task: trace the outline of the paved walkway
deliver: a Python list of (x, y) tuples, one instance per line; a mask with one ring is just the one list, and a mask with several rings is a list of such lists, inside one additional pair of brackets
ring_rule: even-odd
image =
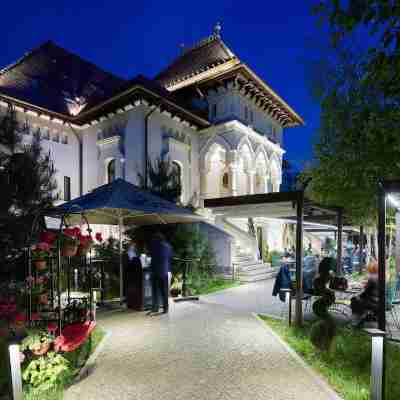
[[(244, 306), (246, 294), (251, 296), (252, 288), (239, 287), (214, 295), (205, 296), (200, 302), (172, 304), (170, 316), (147, 317), (144, 313), (115, 312), (102, 316), (100, 322), (111, 334), (97, 359), (96, 366), (90, 375), (67, 391), (65, 400), (99, 400), (103, 399), (134, 400), (191, 400), (258, 399), (291, 400), (298, 399), (328, 400), (336, 398), (318, 379), (303, 366), (259, 320), (249, 313), (254, 297)], [(254, 285), (253, 290), (258, 294), (262, 285)], [(262, 311), (256, 307), (255, 312)]]

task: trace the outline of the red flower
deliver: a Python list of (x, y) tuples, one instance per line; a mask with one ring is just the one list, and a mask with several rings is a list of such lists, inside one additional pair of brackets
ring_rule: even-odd
[(85, 248), (90, 246), (90, 245), (93, 240), (91, 236), (92, 235), (80, 235), (80, 245)]
[(40, 320), (40, 318), (39, 313), (32, 313), (31, 318), (32, 321), (36, 321)]
[(52, 246), (56, 239), (57, 235), (55, 233), (48, 231), (44, 231), (46, 232), (42, 232), (40, 236), (40, 241), (48, 244), (51, 246)]
[(49, 252), (50, 250), (50, 246), (49, 244), (45, 242), (41, 242), (36, 245), (36, 250), (44, 251), (45, 252)]
[(51, 322), (47, 325), (47, 329), (50, 334), (55, 334), (55, 332), (56, 332), (58, 328), (56, 324), (52, 322)]
[(63, 234), (70, 237), (75, 238), (77, 236), (76, 233), (75, 229), (73, 228), (66, 228), (63, 230)]
[(15, 317), (14, 322), (19, 325), (20, 324), (21, 324), (25, 323), (26, 319), (26, 316), (24, 314), (18, 313)]
[(101, 232), (97, 232), (95, 235), (95, 237), (96, 241), (97, 241), (101, 243), (103, 241), (102, 234)]

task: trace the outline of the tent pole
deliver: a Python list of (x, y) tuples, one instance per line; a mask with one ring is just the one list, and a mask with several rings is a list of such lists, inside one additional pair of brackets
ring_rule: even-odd
[(120, 303), (122, 306), (123, 302), (123, 267), (122, 246), (122, 239), (123, 219), (121, 215), (119, 217), (119, 272), (120, 284), (119, 282), (120, 289)]
[(296, 235), (296, 306), (295, 323), (298, 327), (302, 326), (303, 322), (303, 311), (302, 307), (303, 287), (303, 272), (302, 268), (303, 258), (303, 231), (304, 197), (304, 193), (301, 193), (296, 203), (297, 214)]

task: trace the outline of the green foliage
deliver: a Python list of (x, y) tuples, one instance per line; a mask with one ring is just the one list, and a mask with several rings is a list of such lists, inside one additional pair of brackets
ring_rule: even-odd
[[(153, 163), (148, 162), (148, 189), (154, 194), (166, 200), (176, 203), (180, 198), (182, 191), (180, 172), (169, 159), (159, 158), (156, 158)], [(145, 177), (139, 173), (138, 174), (139, 181), (142, 188), (147, 189), (145, 186)]]
[(35, 329), (31, 329), (27, 331), (27, 336), (22, 340), (20, 348), (22, 352), (27, 350), (31, 351), (35, 351), (39, 350), (43, 345), (52, 343), (54, 339), (54, 336), (50, 334), (43, 330)]
[[(331, 29), (332, 44), (331, 49), (331, 63), (323, 68), (319, 99), (321, 103), (321, 121), (319, 134), (315, 148), (317, 163), (302, 176), (302, 180), (313, 178), (308, 188), (309, 194), (313, 199), (324, 204), (342, 206), (354, 224), (370, 225), (376, 223), (377, 203), (377, 184), (380, 179), (397, 179), (400, 175), (400, 136), (398, 130), (400, 119), (399, 105), (400, 78), (397, 72), (400, 66), (399, 38), (400, 12), (396, 1), (371, 0), (363, 1), (354, 0), (348, 1), (327, 0), (319, 2), (316, 11)], [(361, 30), (370, 34), (372, 40), (364, 40), (362, 52), (354, 51), (353, 38)], [(327, 58), (325, 54), (322, 63)]]
[(0, 338), (0, 394), (7, 392), (10, 377), (9, 364), (9, 360), (7, 343), (5, 339), (4, 338)]
[[(177, 227), (174, 235), (170, 236), (170, 241), (174, 251), (174, 258), (194, 260), (198, 260), (190, 264), (190, 273), (194, 276), (203, 279), (214, 274), (216, 263), (215, 254), (211, 244), (208, 239), (200, 230), (198, 226), (194, 225), (181, 225)], [(172, 266), (172, 274), (183, 273), (184, 263), (174, 259)]]
[[(303, 328), (291, 328), (284, 322), (270, 318), (261, 316), (271, 328), (283, 338), (305, 361), (325, 378), (328, 382), (339, 394), (345, 400), (369, 400), (371, 364), (371, 340), (369, 336), (361, 332), (346, 328), (338, 328), (336, 337), (330, 352), (322, 352), (315, 348), (310, 339), (311, 324), (305, 324)], [(397, 400), (400, 396), (400, 386), (398, 382), (398, 372), (400, 368), (400, 347), (388, 342), (386, 350), (386, 400)]]
[(28, 361), (28, 365), (24, 369), (22, 376), (24, 383), (34, 388), (39, 388), (43, 391), (47, 391), (63, 384), (71, 375), (71, 369), (68, 361), (61, 355), (54, 352), (50, 352), (45, 355)]
[[(39, 132), (33, 132), (27, 124), (21, 125), (17, 120), (15, 111), (11, 106), (5, 115), (0, 116), (0, 139), (2, 147), (0, 154), (0, 184), (2, 191), (0, 198), (0, 259), (2, 267), (13, 258), (17, 259), (22, 256), (19, 250), (25, 246), (29, 235), (34, 217), (39, 211), (52, 205), (56, 197), (55, 170), (49, 153), (45, 154), (42, 149)], [(30, 134), (32, 140), (30, 144), (23, 144), (22, 139), (22, 133)]]

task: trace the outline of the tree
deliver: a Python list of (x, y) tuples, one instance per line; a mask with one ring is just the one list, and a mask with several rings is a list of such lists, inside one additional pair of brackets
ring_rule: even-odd
[(372, 55), (368, 52), (356, 52), (349, 43), (342, 40), (341, 44), (337, 43), (331, 49), (333, 56), (328, 64), (322, 64), (320, 75), (314, 78), (319, 86), (317, 93), (321, 106), (321, 122), (315, 147), (316, 163), (302, 175), (302, 180), (312, 178), (308, 188), (309, 195), (317, 201), (325, 204), (342, 206), (354, 224), (371, 224), (375, 222), (377, 209), (377, 186), (379, 179), (390, 179), (400, 176), (400, 141), (398, 131), (400, 119), (397, 96), (388, 96), (376, 82), (366, 82)]
[(181, 180), (179, 175), (179, 171), (175, 169), (173, 164), (169, 159), (157, 158), (153, 164), (150, 160), (148, 163), (148, 181), (149, 183), (148, 188), (145, 187), (145, 178), (142, 174), (138, 173), (139, 182), (141, 187), (145, 189), (148, 189), (154, 194), (164, 199), (175, 203), (178, 202), (182, 192)]
[[(40, 211), (52, 205), (57, 196), (56, 191), (55, 170), (49, 153), (45, 154), (41, 146), (40, 137), (40, 132), (33, 132), (28, 124), (21, 125), (18, 120), (14, 109), (10, 106), (5, 115), (0, 117), (0, 142), (2, 146), (0, 152), (0, 180), (2, 191), (0, 198), (0, 262), (3, 267), (9, 260), (18, 259), (21, 255), (21, 248), (26, 246), (34, 218)], [(28, 134), (32, 139), (29, 144), (23, 142), (23, 134)]]
[(368, 85), (372, 82), (379, 87), (386, 96), (398, 96), (400, 87), (400, 77), (398, 73), (400, 66), (400, 3), (396, 0), (327, 0), (318, 1), (313, 11), (321, 17), (322, 22), (327, 22), (330, 29), (332, 44), (335, 46), (359, 28), (368, 35), (370, 60), (369, 58), (364, 81)]

